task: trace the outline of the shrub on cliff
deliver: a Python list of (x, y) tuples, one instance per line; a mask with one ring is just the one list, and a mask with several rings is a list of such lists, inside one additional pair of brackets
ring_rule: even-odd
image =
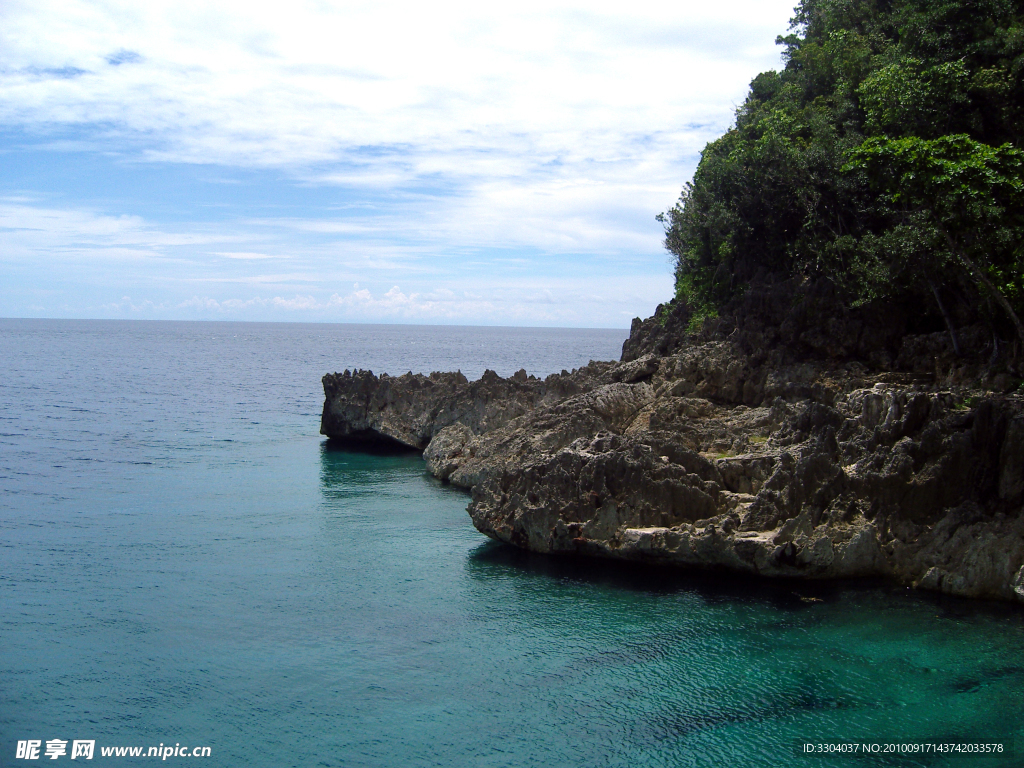
[(1021, 154), (1015, 149), (1024, 134), (1024, 3), (1005, 0), (803, 0), (796, 10), (790, 34), (777, 40), (785, 46), (783, 71), (757, 75), (730, 131), (704, 149), (699, 166), (676, 206), (660, 217), (666, 227), (666, 245), (676, 258), (677, 293), (698, 316), (709, 316), (753, 280), (802, 277), (831, 280), (842, 300), (852, 305), (878, 301), (912, 303), (939, 328), (981, 320), (1000, 333), (1024, 336), (1018, 317), (1024, 313), (1024, 204)]

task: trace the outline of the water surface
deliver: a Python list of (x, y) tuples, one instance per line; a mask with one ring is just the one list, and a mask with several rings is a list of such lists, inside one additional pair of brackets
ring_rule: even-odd
[[(882, 586), (773, 583), (529, 555), (489, 541), (471, 528), (464, 494), (430, 478), (417, 455), (370, 455), (335, 449), (318, 435), (322, 372), (358, 367), (393, 373), (460, 368), (474, 378), (489, 366), (505, 376), (521, 367), (539, 375), (616, 356), (626, 333), (619, 331), (0, 320), (0, 531), (0, 765), (14, 765), (17, 740), (95, 739), (98, 746), (210, 745), (211, 758), (167, 760), (217, 766), (588, 766), (961, 765), (962, 758), (802, 759), (796, 744), (825, 740), (999, 740), (1012, 744), (1024, 721), (1024, 620), (1013, 606), (971, 603)], [(96, 755), (96, 765), (136, 762)], [(1019, 765), (1010, 757), (983, 765)]]

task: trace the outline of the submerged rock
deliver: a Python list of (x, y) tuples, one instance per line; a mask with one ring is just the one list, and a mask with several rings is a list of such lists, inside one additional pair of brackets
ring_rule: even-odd
[(621, 363), (599, 363), (541, 380), (519, 373), (506, 380), (489, 371), (477, 382), (458, 374), (379, 376), (363, 372), (326, 375), (322, 433), (339, 440), (389, 442), (421, 450), (433, 475), (471, 491), (469, 513), (476, 528), (491, 537), (529, 550), (732, 570), (762, 576), (823, 579), (876, 576), (955, 595), (1024, 601), (1024, 401), (1016, 393), (975, 396), (914, 372), (874, 371), (857, 360), (799, 358), (776, 349), (767, 354), (738, 338), (678, 339), (651, 323), (635, 323)]

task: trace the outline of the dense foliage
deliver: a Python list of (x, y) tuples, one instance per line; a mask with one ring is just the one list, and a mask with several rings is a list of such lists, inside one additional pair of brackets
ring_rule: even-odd
[(789, 35), (778, 39), (785, 46), (783, 71), (757, 75), (730, 131), (706, 147), (694, 177), (675, 207), (663, 215), (667, 246), (676, 258), (677, 293), (699, 317), (711, 314), (752, 280), (802, 276), (833, 281), (838, 295), (851, 306), (876, 301), (927, 300), (928, 311), (952, 328), (951, 315), (966, 315), (1024, 334), (1018, 317), (1024, 308), (1024, 155), (1016, 149), (1024, 136), (1024, 3), (1010, 0), (802, 0)]

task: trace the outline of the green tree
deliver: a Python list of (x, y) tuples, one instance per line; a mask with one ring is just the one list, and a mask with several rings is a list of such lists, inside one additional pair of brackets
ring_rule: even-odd
[[(674, 207), (662, 214), (668, 250), (675, 256), (677, 295), (701, 315), (711, 315), (752, 280), (801, 276), (832, 281), (840, 297), (852, 304), (874, 301), (903, 301), (923, 293), (933, 295), (950, 329), (951, 316), (941, 299), (963, 302), (949, 287), (965, 278), (998, 304), (1007, 318), (1024, 311), (1018, 244), (1021, 238), (1020, 204), (1011, 192), (1016, 161), (1013, 148), (1024, 136), (1024, 3), (1014, 0), (803, 0), (797, 8), (790, 33), (778, 40), (784, 47), (784, 69), (756, 76), (729, 132), (705, 147), (693, 178)], [(909, 171), (912, 156), (938, 164)]]
[(875, 186), (885, 192), (881, 202), (887, 205), (892, 224), (889, 233), (913, 233), (913, 244), (896, 252), (917, 254), (911, 263), (921, 269), (921, 278), (933, 284), (953, 265), (957, 265), (1007, 314), (1024, 344), (1024, 328), (1011, 300), (1019, 304), (1023, 295), (1022, 278), (1024, 263), (1021, 236), (1024, 231), (1024, 153), (1007, 144), (995, 148), (960, 134), (929, 140), (912, 137), (897, 139), (871, 138), (849, 153), (851, 160), (844, 170), (865, 170)]

